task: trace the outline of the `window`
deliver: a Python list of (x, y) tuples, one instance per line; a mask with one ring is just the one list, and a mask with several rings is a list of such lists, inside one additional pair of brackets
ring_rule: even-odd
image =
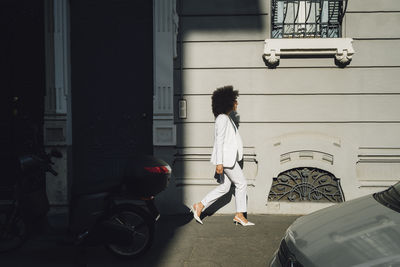
[(339, 67), (343, 68), (350, 64), (352, 57), (355, 52), (352, 46), (353, 38), (342, 38), (342, 22), (347, 8), (348, 0), (271, 0), (271, 37), (265, 40), (263, 58), (264, 62), (268, 68), (276, 68), (280, 63), (280, 58), (301, 57), (333, 57), (335, 64)]
[(341, 28), (342, 20), (346, 11), (347, 5), (347, 0), (271, 0), (271, 26), (271, 38), (341, 38)]

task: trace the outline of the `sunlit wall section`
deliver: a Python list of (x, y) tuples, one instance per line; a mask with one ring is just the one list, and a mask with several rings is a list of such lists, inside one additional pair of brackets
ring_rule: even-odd
[[(319, 169), (339, 179), (345, 201), (383, 189), (399, 180), (400, 146), (398, 139), (400, 135), (400, 88), (400, 55), (397, 51), (399, 46), (400, 3), (396, 1), (353, 0), (349, 2), (342, 26), (342, 38), (353, 38), (354, 53), (351, 64), (344, 68), (338, 68), (331, 58), (311, 57), (283, 58), (276, 69), (267, 68), (262, 58), (265, 39), (271, 38), (271, 3), (267, 0), (183, 0), (176, 3), (179, 17), (179, 33), (177, 43), (177, 57), (174, 61), (174, 119), (177, 129), (176, 148), (159, 147), (155, 151), (169, 159), (175, 171), (168, 190), (160, 196), (164, 210), (169, 212), (184, 211), (186, 207), (199, 200), (216, 185), (213, 176), (214, 168), (209, 162), (213, 141), (213, 126), (214, 120), (211, 110), (211, 94), (218, 86), (231, 85), (240, 91), (238, 112), (240, 116), (240, 130), (245, 146), (245, 163), (244, 172), (248, 179), (248, 211), (256, 213), (306, 213), (328, 206), (333, 203), (299, 202), (267, 200), (274, 178), (288, 170), (299, 168)], [(215, 209), (222, 213), (234, 213), (234, 196), (230, 196)]]

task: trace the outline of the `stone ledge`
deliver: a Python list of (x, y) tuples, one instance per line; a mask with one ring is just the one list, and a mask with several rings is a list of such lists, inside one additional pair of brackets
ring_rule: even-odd
[(281, 39), (266, 39), (264, 48), (263, 59), (266, 65), (270, 68), (276, 68), (279, 64), (281, 56), (284, 57), (334, 57), (336, 65), (342, 68), (350, 64), (352, 57), (355, 52), (352, 45), (353, 39), (351, 38), (295, 38), (291, 39), (283, 38)]

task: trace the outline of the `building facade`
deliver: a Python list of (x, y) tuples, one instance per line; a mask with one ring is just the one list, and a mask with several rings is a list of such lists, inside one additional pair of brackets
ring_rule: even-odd
[[(244, 143), (244, 173), (248, 180), (248, 212), (255, 213), (305, 214), (341, 201), (350, 200), (388, 187), (400, 179), (400, 113), (399, 100), (400, 64), (399, 42), (400, 3), (395, 0), (305, 1), (243, 0), (154, 0), (153, 26), (154, 42), (154, 76), (153, 133), (154, 155), (168, 161), (174, 170), (168, 189), (158, 196), (158, 205), (163, 213), (187, 212), (187, 207), (196, 202), (217, 185), (213, 177), (215, 167), (209, 162), (212, 150), (214, 119), (211, 110), (211, 94), (218, 86), (231, 85), (240, 92), (238, 113), (236, 118)], [(68, 79), (55, 73), (56, 83), (67, 89), (58, 91), (50, 88), (48, 95), (65, 102), (48, 102), (47, 127), (61, 128), (68, 137)], [(49, 181), (49, 191), (53, 192), (53, 203), (66, 203), (65, 185), (68, 177), (68, 162), (57, 162), (64, 173), (56, 183)], [(211, 212), (232, 213), (235, 209), (233, 195), (229, 193), (211, 208)], [(74, 141), (67, 139), (59, 140), (52, 134), (46, 145), (65, 147), (65, 154)], [(52, 45), (69, 52), (60, 37), (49, 35)], [(55, 70), (65, 74), (62, 63), (65, 58), (57, 58)], [(57, 134), (57, 129), (47, 132)]]
[[(176, 146), (156, 146), (155, 153), (171, 161), (174, 175), (168, 190), (162, 195), (160, 203), (164, 209), (173, 212), (178, 206), (182, 209), (199, 200), (216, 185), (213, 177), (214, 167), (209, 162), (213, 141), (213, 116), (211, 110), (211, 93), (218, 87), (231, 84), (240, 92), (238, 113), (240, 117), (240, 130), (245, 146), (245, 174), (248, 180), (248, 211), (255, 213), (281, 213), (304, 214), (340, 201), (348, 200), (383, 189), (400, 179), (400, 149), (398, 136), (400, 135), (399, 79), (398, 29), (400, 4), (393, 0), (374, 1), (364, 0), (339, 1), (300, 1), (234, 0), (202, 1), (182, 0), (177, 3), (179, 18), (178, 55), (174, 62), (174, 123), (176, 127)], [(234, 202), (230, 195), (215, 208), (222, 213), (234, 213)], [(273, 50), (280, 51), (279, 66), (266, 64)], [(343, 66), (335, 63), (343, 54), (345, 50), (347, 63)], [(339, 25), (327, 25), (329, 20), (342, 15)], [(284, 36), (284, 16), (288, 33)], [(342, 13), (333, 10), (335, 3)], [(322, 33), (324, 28), (336, 31)]]

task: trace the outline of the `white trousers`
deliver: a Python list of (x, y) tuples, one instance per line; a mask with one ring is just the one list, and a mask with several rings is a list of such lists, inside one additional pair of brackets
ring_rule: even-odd
[(238, 212), (247, 212), (247, 201), (246, 197), (247, 193), (247, 182), (242, 170), (237, 162), (236, 162), (233, 168), (224, 168), (224, 183), (219, 185), (213, 190), (207, 194), (201, 202), (204, 206), (204, 210), (212, 204), (222, 196), (229, 192), (232, 182), (233, 182), (235, 186), (235, 190), (236, 210)]

